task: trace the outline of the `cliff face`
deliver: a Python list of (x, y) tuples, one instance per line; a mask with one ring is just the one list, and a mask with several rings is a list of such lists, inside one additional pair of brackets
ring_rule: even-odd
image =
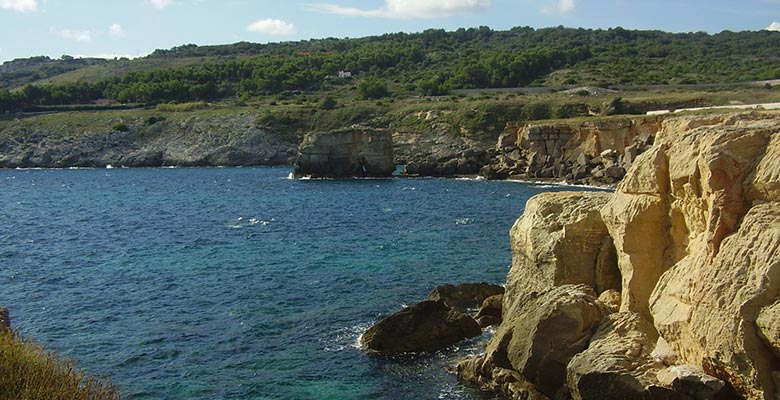
[[(737, 395), (751, 399), (774, 399), (780, 392), (780, 329), (780, 182), (780, 118), (770, 114), (737, 114), (711, 117), (678, 117), (660, 121), (654, 145), (635, 160), (615, 193), (550, 193), (533, 197), (511, 232), (513, 266), (508, 276), (504, 307), (507, 316), (483, 355), (461, 363), (461, 376), (484, 386), (505, 391), (514, 397), (633, 398), (714, 398)], [(531, 351), (536, 345), (513, 347), (518, 335), (533, 337), (531, 331), (550, 327), (543, 323), (518, 330), (518, 321), (533, 319), (540, 311), (529, 312), (520, 302), (567, 288), (570, 293), (576, 285), (585, 285), (593, 292), (591, 301), (619, 304), (618, 311), (594, 323), (592, 314), (567, 314), (580, 321), (582, 347), (572, 347), (573, 342), (547, 338), (549, 347), (557, 349), (557, 361), (567, 372), (552, 387), (548, 381), (542, 388), (513, 352)], [(557, 302), (554, 296), (539, 308)]]
[[(177, 166), (290, 165), (295, 156), (298, 138), (273, 133), (256, 127), (253, 115), (195, 115), (181, 119), (168, 118), (158, 121), (137, 116), (122, 118), (122, 130), (111, 129), (121, 121), (112, 119), (111, 114), (83, 113), (64, 113), (35, 118), (52, 120), (51, 123), (38, 125), (37, 121), (27, 122), (24, 118), (0, 126), (0, 168), (33, 167), (103, 167), (107, 165), (134, 167)], [(56, 122), (58, 118), (64, 122), (60, 125)]]
[(390, 177), (395, 169), (392, 136), (388, 131), (357, 128), (351, 128), (345, 130), (330, 132), (320, 132), (307, 134), (299, 147), (299, 154), (295, 163), (294, 175), (299, 176), (328, 177)]
[(637, 156), (649, 148), (653, 143), (655, 136), (661, 128), (662, 117), (639, 117), (598, 121), (551, 123), (523, 123), (509, 124), (499, 139), (496, 148), (496, 156), (493, 162), (482, 171), (483, 175), (496, 178), (511, 176), (527, 179), (538, 178), (564, 180), (571, 182), (598, 184), (612, 184), (621, 180)]

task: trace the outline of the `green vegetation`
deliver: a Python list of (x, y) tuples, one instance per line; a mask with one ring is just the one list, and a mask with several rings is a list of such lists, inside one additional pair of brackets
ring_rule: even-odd
[(97, 378), (86, 375), (71, 362), (66, 360), (61, 360), (29, 341), (19, 339), (14, 337), (10, 331), (0, 329), (0, 400), (37, 399), (82, 399), (87, 400), (110, 399), (121, 399), (119, 390), (104, 378)]
[(122, 123), (119, 123), (112, 126), (112, 128), (113, 131), (125, 132), (129, 130), (128, 126), (126, 124)]
[(132, 60), (82, 61), (81, 68), (52, 77), (56, 66), (78, 67), (77, 60), (34, 58), (4, 63), (0, 69), (0, 111), (16, 111), (42, 105), (87, 104), (101, 98), (144, 104), (181, 103), (235, 99), (244, 102), (275, 96), (280, 101), (306, 93), (329, 95), (340, 104), (351, 98), (374, 99), (420, 95), (441, 96), (455, 89), (543, 86), (558, 88), (573, 85), (695, 84), (756, 81), (780, 78), (780, 60), (776, 56), (780, 43), (780, 34), (773, 32), (674, 33), (612, 29), (533, 28), (521, 27), (502, 32), (479, 27), (449, 32), (435, 29), (413, 34), (399, 33), (356, 39), (325, 39), (269, 44), (239, 43), (221, 46), (188, 45), (157, 51), (144, 59)]

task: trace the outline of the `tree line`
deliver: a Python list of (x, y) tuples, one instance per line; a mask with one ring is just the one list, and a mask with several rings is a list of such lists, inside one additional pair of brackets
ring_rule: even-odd
[(780, 32), (768, 32), (675, 33), (621, 29), (577, 29), (560, 27), (540, 29), (520, 27), (502, 32), (480, 27), (450, 31), (434, 29), (415, 34), (397, 33), (354, 39), (324, 39), (268, 44), (239, 43), (221, 46), (186, 45), (154, 52), (147, 59), (174, 61), (186, 57), (201, 57), (204, 61), (198, 64), (133, 72), (92, 82), (81, 81), (39, 85), (29, 84), (16, 91), (0, 90), (0, 110), (13, 111), (33, 106), (89, 103), (101, 98), (115, 99), (121, 102), (148, 103), (196, 101), (210, 101), (234, 97), (254, 97), (278, 94), (285, 91), (327, 91), (334, 84), (329, 79), (340, 71), (350, 71), (363, 86), (384, 89), (372, 92), (388, 95), (387, 84), (396, 89), (427, 95), (443, 94), (452, 89), (510, 87), (552, 84), (546, 80), (552, 71), (562, 71), (564, 85), (589, 84), (609, 85), (618, 84), (716, 83), (780, 78), (780, 63), (776, 54), (780, 46)]

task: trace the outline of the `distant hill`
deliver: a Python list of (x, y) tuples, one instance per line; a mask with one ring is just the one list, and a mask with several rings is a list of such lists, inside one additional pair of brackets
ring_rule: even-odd
[(18, 87), (30, 83), (46, 79), (93, 66), (108, 64), (108, 60), (97, 58), (75, 58), (68, 56), (64, 56), (60, 59), (52, 59), (46, 56), (17, 59), (0, 64), (0, 89)]
[[(503, 32), (481, 27), (450, 31), (433, 29), (418, 33), (397, 33), (353, 39), (332, 38), (267, 44), (241, 42), (229, 45), (209, 46), (185, 45), (155, 52), (145, 58), (108, 60), (37, 57), (7, 62), (0, 66), (0, 90), (0, 107), (6, 110), (33, 105), (87, 103), (98, 98), (111, 98), (126, 102), (175, 102), (274, 95), (287, 91), (345, 93), (344, 83), (356, 84), (351, 95), (370, 98), (396, 93), (439, 95), (455, 89), (538, 86), (563, 87), (570, 85), (608, 86), (612, 85), (720, 83), (780, 79), (780, 33), (767, 31), (734, 32), (726, 31), (717, 34), (627, 30), (622, 28), (602, 29), (544, 28), (517, 27)], [(338, 72), (355, 77), (351, 80), (338, 79)]]

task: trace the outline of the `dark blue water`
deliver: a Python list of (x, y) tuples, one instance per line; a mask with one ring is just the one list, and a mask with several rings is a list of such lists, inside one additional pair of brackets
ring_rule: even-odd
[(10, 307), (14, 327), (22, 334), (71, 359), (90, 372), (107, 375), (135, 399), (246, 399), (481, 398), (479, 391), (459, 385), (448, 368), (460, 357), (479, 350), (479, 339), (442, 352), (390, 360), (366, 355), (356, 345), (359, 335), (373, 323), (402, 306), (420, 300), (437, 284), (483, 281), (502, 283), (511, 260), (507, 233), (529, 197), (537, 192), (560, 189), (516, 183), (431, 179), (293, 181), (287, 168), (217, 168), (211, 169), (0, 170), (0, 305)]

